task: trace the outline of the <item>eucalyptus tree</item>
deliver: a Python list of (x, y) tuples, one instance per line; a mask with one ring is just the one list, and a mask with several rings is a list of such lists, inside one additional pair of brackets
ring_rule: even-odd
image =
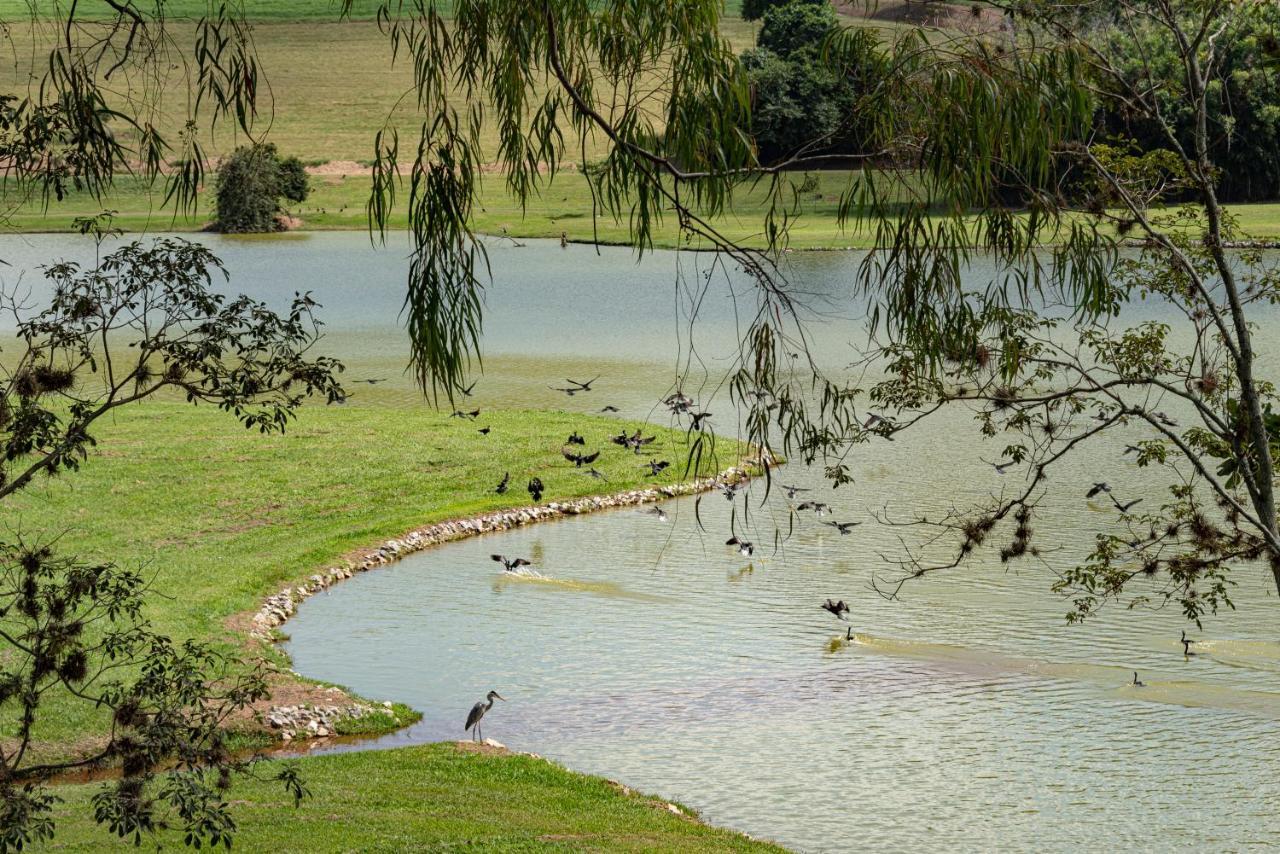
[[(592, 191), (592, 214), (625, 221), (641, 253), (651, 246), (656, 223), (673, 220), (685, 244), (712, 251), (750, 277), (757, 297), (730, 384), (752, 442), (824, 467), (834, 485), (851, 481), (850, 456), (872, 441), (896, 438), (956, 407), (972, 413), (979, 435), (1007, 438), (1006, 461), (1026, 476), (1021, 488), (939, 518), (910, 520), (918, 532), (876, 587), (895, 597), (906, 580), (960, 566), (979, 554), (1011, 561), (1041, 554), (1032, 526), (1056, 468), (1124, 427), (1145, 429), (1133, 461), (1168, 470), (1169, 495), (1121, 510), (1119, 526), (1100, 525), (1090, 556), (1055, 579), (1053, 588), (1072, 597), (1069, 618), (1082, 619), (1108, 600), (1157, 605), (1173, 602), (1193, 620), (1229, 602), (1232, 565), (1266, 560), (1280, 588), (1280, 551), (1274, 496), (1272, 385), (1258, 375), (1250, 318), (1275, 296), (1276, 277), (1263, 253), (1230, 249), (1244, 235), (1218, 201), (1210, 142), (1230, 129), (1209, 124), (1207, 100), (1217, 88), (1232, 21), (1258, 4), (1236, 0), (1121, 0), (1105, 3), (1001, 2), (1009, 26), (980, 38), (919, 29), (878, 37), (854, 26), (829, 37), (820, 58), (836, 72), (868, 68), (845, 120), (858, 126), (859, 147), (835, 158), (853, 171), (840, 203), (841, 221), (874, 244), (852, 276), (872, 308), (852, 341), (883, 377), (860, 385), (787, 352), (807, 353), (800, 292), (777, 263), (795, 215), (799, 171), (818, 162), (828, 137), (797, 146), (776, 164), (760, 165), (752, 135), (752, 96), (741, 65), (718, 30), (722, 6), (714, 0), (596, 4), (587, 0), (468, 0), (447, 4), (386, 1), (378, 18), (397, 55), (412, 66), (419, 131), (405, 146), (390, 122), (378, 135), (368, 215), (375, 230), (384, 234), (393, 204), (405, 202), (413, 246), (406, 304), (414, 367), (425, 391), (453, 396), (478, 356), (486, 271), (484, 250), (470, 224), (483, 174), (498, 160), (508, 192), (523, 202), (542, 190), (575, 159)], [(1178, 46), (1172, 77), (1143, 76), (1112, 61), (1111, 40), (1156, 27)], [(1163, 148), (1145, 151), (1099, 133), (1095, 115), (1103, 98), (1165, 129)], [(763, 248), (746, 247), (718, 230), (716, 218), (745, 187), (764, 195)], [(1127, 325), (1118, 311), (1132, 300), (1156, 300), (1176, 308), (1179, 322)], [(1170, 93), (1195, 118), (1189, 134), (1174, 133), (1163, 111)], [(485, 148), (485, 130), (497, 129), (496, 148)], [(1163, 410), (1178, 406), (1184, 427)], [(976, 259), (995, 271), (980, 276)]]

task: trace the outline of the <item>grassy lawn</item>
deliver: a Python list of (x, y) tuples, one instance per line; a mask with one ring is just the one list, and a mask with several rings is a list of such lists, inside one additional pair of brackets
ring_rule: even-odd
[[(264, 596), (339, 560), (343, 555), (433, 522), (531, 502), (523, 486), (535, 474), (546, 484), (546, 502), (679, 480), (680, 466), (672, 466), (658, 478), (647, 477), (634, 455), (608, 442), (624, 425), (617, 420), (568, 412), (485, 411), (477, 421), (453, 418), (422, 405), (388, 405), (378, 397), (394, 393), (366, 390), (346, 406), (309, 406), (285, 436), (248, 433), (222, 412), (170, 402), (149, 403), (126, 410), (99, 431), (100, 445), (80, 472), (37, 483), (6, 505), (6, 517), (26, 532), (62, 533), (58, 547), (65, 552), (146, 567), (155, 577), (150, 616), (158, 629), (173, 636), (242, 643), (244, 636), (228, 627), (228, 618), (256, 609)], [(101, 712), (61, 698), (44, 718), (38, 736), (48, 753), (63, 753), (102, 729)], [(575, 429), (603, 453), (596, 466), (610, 478), (606, 485), (578, 472), (559, 455), (564, 439)], [(658, 431), (654, 451), (674, 461), (684, 453), (682, 432)], [(494, 495), (493, 487), (507, 470), (513, 486), (507, 495)], [(11, 721), (0, 721), (0, 738), (13, 732)], [(478, 434), (479, 425), (493, 428), (489, 435)], [(722, 455), (720, 468), (736, 461)]]
[[(525, 756), (481, 754), (444, 744), (384, 751), (315, 757), (304, 760), (305, 779), (314, 796), (297, 808), (274, 786), (241, 783), (227, 794), (237, 805), (237, 850), (295, 852), (444, 850), (563, 851), (778, 851), (783, 850), (672, 813), (661, 800), (623, 792), (603, 780), (572, 773), (546, 761)], [(114, 838), (93, 824), (88, 800), (97, 786), (62, 787), (57, 793), (67, 801), (58, 808), (59, 835), (50, 850), (97, 851), (111, 845)], [(172, 849), (181, 846), (179, 837), (162, 837)]]

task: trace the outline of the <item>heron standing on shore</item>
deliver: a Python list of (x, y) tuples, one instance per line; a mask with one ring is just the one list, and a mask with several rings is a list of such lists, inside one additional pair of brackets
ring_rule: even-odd
[(494, 703), (495, 699), (505, 700), (498, 692), (490, 690), (486, 696), (486, 701), (477, 702), (472, 708), (466, 719), (465, 729), (473, 734), (474, 739), (478, 742), (482, 741), (480, 726), (482, 719)]

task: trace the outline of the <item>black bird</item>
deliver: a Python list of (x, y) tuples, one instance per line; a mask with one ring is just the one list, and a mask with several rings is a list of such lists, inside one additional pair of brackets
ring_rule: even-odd
[(693, 400), (681, 392), (676, 392), (667, 397), (663, 402), (672, 412), (678, 414), (688, 412), (694, 404)]
[(478, 742), (482, 740), (480, 729), (481, 722), (486, 713), (493, 705), (495, 699), (506, 700), (495, 691), (490, 691), (486, 696), (486, 701), (477, 702), (472, 708), (467, 717), (466, 721), (465, 730), (473, 733), (474, 738)]
[(565, 444), (585, 446), (585, 439), (575, 431), (570, 434)]
[(798, 493), (812, 491), (811, 489), (779, 484), (780, 488), (784, 489), (788, 499), (794, 499)]
[(1126, 456), (1131, 453), (1140, 453), (1141, 449), (1137, 446), (1133, 445), (1126, 445), (1124, 451), (1122, 452), (1122, 456)]
[(656, 461), (650, 460), (641, 466), (650, 468), (650, 474), (646, 476), (655, 476), (659, 474), (671, 464), (667, 461)]
[(825, 610), (840, 619), (844, 619), (844, 615), (849, 613), (849, 608), (843, 600), (834, 601), (829, 598), (820, 606)]
[(490, 554), (493, 561), (503, 563), (505, 571), (510, 572), (524, 566), (532, 566), (531, 562), (522, 558), (507, 558), (506, 556), (498, 554)]
[(386, 381), (386, 378), (371, 378), (369, 379), (363, 379), (355, 380), (355, 382), (368, 383), (366, 384), (374, 385)]
[(700, 412), (698, 413), (690, 413), (692, 420), (690, 427), (691, 430), (700, 429), (703, 421), (711, 418), (713, 413), (707, 412)]
[(754, 549), (752, 542), (740, 540), (736, 537), (732, 537), (726, 541), (726, 545), (737, 546), (737, 550), (742, 556), (747, 557), (752, 556)]
[(468, 397), (472, 396), (473, 391), (478, 381), (474, 381), (468, 386), (459, 388), (459, 390), (464, 397)]
[(1086, 498), (1092, 498), (1099, 494), (1104, 492), (1109, 494), (1111, 491), (1109, 484), (1105, 482), (1095, 482), (1092, 487), (1086, 494)]
[(847, 628), (846, 635), (846, 641), (852, 641), (853, 639), (852, 634), (852, 630), (851, 626)]
[(595, 461), (599, 456), (600, 452), (598, 451), (588, 454), (577, 454), (566, 450), (562, 450), (562, 456), (568, 461), (575, 463), (575, 467), (581, 468), (584, 464), (589, 465)]
[(853, 528), (863, 523), (860, 522), (845, 522), (825, 521), (820, 524), (827, 525), (836, 528), (841, 535), (847, 535), (851, 532)]
[(660, 521), (664, 522), (668, 520), (668, 515), (661, 507), (655, 506), (643, 511), (637, 511), (649, 515), (655, 516)]
[(745, 482), (726, 482), (721, 487), (723, 496), (729, 501), (734, 501), (737, 491), (745, 487)]
[(533, 500), (537, 503), (541, 499), (544, 489), (542, 481), (539, 478), (535, 477), (528, 482), (527, 489)]
[(1133, 680), (1131, 684), (1135, 687), (1144, 687), (1144, 683), (1138, 679), (1138, 675), (1135, 670), (1133, 673)]
[(795, 507), (797, 511), (814, 510), (817, 516), (821, 517), (829, 513), (831, 509), (829, 505), (823, 502), (811, 501), (805, 501)]
[(576, 387), (558, 387), (548, 386), (549, 389), (565, 393), (567, 396), (571, 397), (583, 389)]
[(591, 385), (599, 379), (600, 375), (597, 376), (585, 382), (582, 382), (571, 379), (566, 379), (566, 382), (573, 386), (577, 387), (577, 391), (588, 392), (592, 390)]
[(495, 490), (495, 494), (503, 494), (507, 492), (510, 478), (509, 472), (505, 472), (502, 479)]
[(1122, 504), (1113, 495), (1112, 497), (1113, 503), (1120, 513), (1124, 513), (1144, 499), (1141, 498), (1136, 499)]
[(1184, 656), (1187, 657), (1195, 656), (1197, 654), (1190, 651), (1190, 646), (1196, 643), (1196, 640), (1188, 639), (1185, 634), (1185, 630), (1182, 630), (1181, 635), (1181, 639), (1180, 641), (1184, 647)]
[(479, 429), (478, 432), (483, 435), (487, 435), (491, 432), (491, 427), (487, 426)]
[(600, 412), (605, 413), (615, 413), (619, 411), (617, 407), (611, 405), (607, 405), (601, 409)]
[(457, 418), (465, 418), (473, 420), (479, 416), (481, 410), (477, 409), (469, 412), (457, 410), (452, 413), (450, 417)]
[(593, 468), (590, 468), (583, 473), (595, 479), (600, 479), (608, 481), (608, 478), (601, 472)]

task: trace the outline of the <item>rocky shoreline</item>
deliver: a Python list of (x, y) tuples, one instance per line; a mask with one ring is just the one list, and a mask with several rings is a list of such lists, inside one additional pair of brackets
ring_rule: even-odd
[[(302, 601), (360, 573), (393, 563), (406, 556), (439, 544), (513, 529), (537, 522), (617, 508), (641, 505), (714, 490), (749, 479), (752, 475), (752, 465), (729, 467), (716, 476), (682, 483), (494, 512), (427, 525), (385, 542), (356, 558), (311, 575), (303, 584), (289, 586), (268, 597), (252, 618), (250, 633), (255, 639), (269, 643), (276, 639), (275, 631), (294, 615)], [(367, 704), (356, 703), (348, 707), (326, 707), (321, 714), (296, 706), (273, 706), (262, 715), (264, 722), (280, 734), (288, 733), (289, 739), (324, 738), (333, 734), (337, 719), (367, 714)]]

